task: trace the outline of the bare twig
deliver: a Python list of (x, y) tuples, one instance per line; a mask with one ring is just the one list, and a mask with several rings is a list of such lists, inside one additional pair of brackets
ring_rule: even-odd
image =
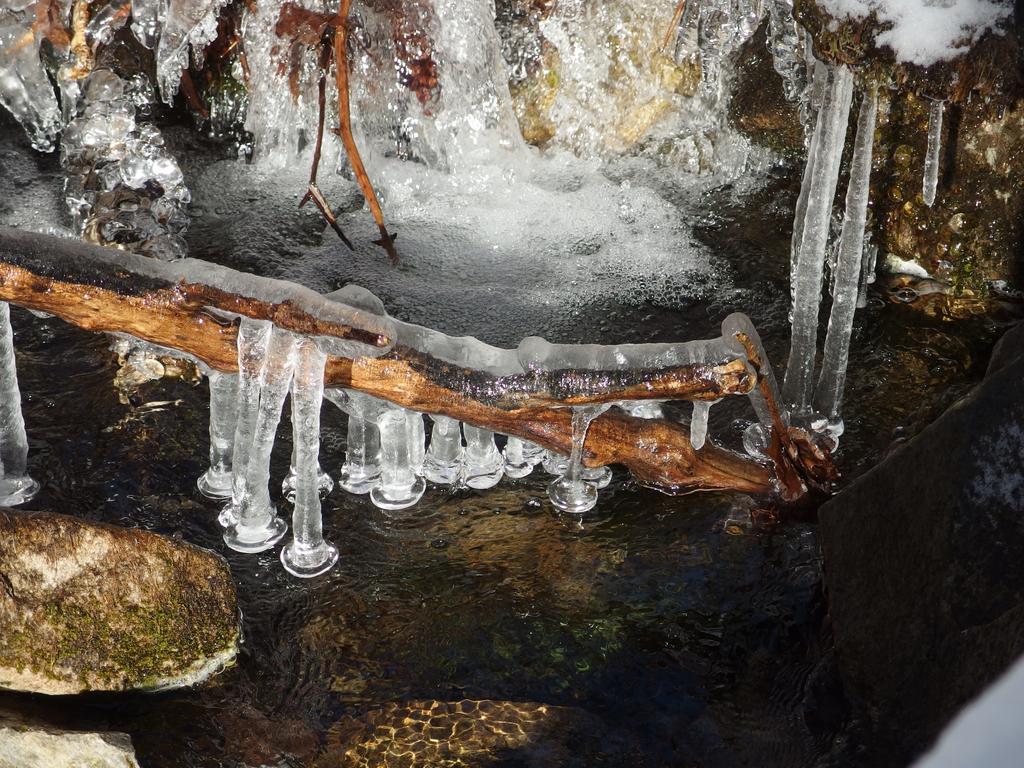
[(672, 20), (665, 34), (661, 47), (663, 52), (667, 50), (669, 45), (677, 38), (680, 21), (685, 9), (687, 0), (680, 0), (675, 9)]

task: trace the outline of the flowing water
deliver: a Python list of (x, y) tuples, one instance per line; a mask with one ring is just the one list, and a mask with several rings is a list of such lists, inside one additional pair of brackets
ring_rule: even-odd
[[(427, 736), (451, 734), (447, 757), (434, 755), (429, 765), (727, 766), (885, 765), (859, 746), (831, 665), (814, 523), (795, 519), (776, 524), (764, 501), (732, 493), (668, 497), (633, 484), (620, 469), (582, 526), (549, 505), (543, 472), (481, 492), (433, 488), (402, 517), (386, 516), (366, 499), (335, 490), (323, 502), (325, 533), (341, 551), (338, 565), (324, 577), (301, 583), (282, 571), (276, 551), (244, 556), (223, 547), (216, 504), (198, 495), (194, 480), (207, 468), (207, 385), (167, 379), (145, 385), (124, 404), (111, 384), (116, 368), (105, 338), (15, 309), (12, 313), (33, 476), (43, 487), (31, 507), (158, 531), (215, 550), (228, 558), (238, 589), (246, 636), (238, 663), (200, 689), (158, 695), (45, 699), (0, 695), (0, 708), (34, 709), (63, 724), (126, 730), (145, 766), (260, 766), (406, 765)], [(654, 173), (644, 157), (569, 173), (560, 168), (509, 183), (484, 178), (476, 198), (444, 188), (444, 178), (416, 169), (435, 194), (401, 197), (401, 183), (390, 184), (386, 204), (405, 261), (389, 268), (353, 186), (333, 176), (323, 182), (358, 250), (347, 251), (313, 209), (297, 209), (306, 170), (265, 171), (232, 159), (183, 130), (168, 132), (193, 196), (187, 239), (191, 255), (328, 291), (355, 279), (378, 294), (395, 317), (506, 346), (537, 332), (559, 342), (675, 341), (716, 336), (723, 317), (738, 309), (751, 315), (779, 372), (789, 344), (789, 240), (800, 169), (760, 165), (756, 182), (696, 186)], [(885, 300), (882, 280), (855, 322), (839, 464), (848, 478), (877, 461), (894, 440), (912, 432), (981, 376), (992, 333), (981, 321), (947, 322)], [(33, 154), (15, 125), (0, 122), (0, 224), (66, 226), (57, 159)], [(321, 464), (335, 476), (344, 456), (345, 418), (328, 403), (323, 410)], [(737, 418), (753, 419), (743, 398), (713, 408), (708, 439), (738, 446)], [(283, 419), (273, 456), (271, 489), (279, 489), (291, 456), (291, 426)]]

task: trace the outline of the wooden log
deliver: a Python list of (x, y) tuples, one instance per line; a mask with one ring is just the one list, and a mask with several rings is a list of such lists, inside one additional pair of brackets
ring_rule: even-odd
[[(567, 454), (571, 446), (571, 417), (566, 405), (645, 399), (712, 399), (749, 392), (758, 382), (743, 358), (716, 365), (693, 365), (646, 371), (550, 371), (499, 376), (455, 365), (395, 341), (395, 321), (346, 307), (296, 285), (249, 275), (196, 260), (162, 262), (73, 240), (0, 228), (0, 300), (57, 316), (86, 330), (124, 333), (193, 356), (213, 368), (228, 372), (237, 370), (237, 323), (230, 314), (275, 322), (278, 327), (301, 334), (329, 337), (362, 352), (330, 357), (324, 384), (355, 389), (414, 410), (445, 415), (498, 432), (521, 437)], [(692, 449), (687, 429), (671, 421), (635, 419), (614, 408), (590, 424), (583, 457), (588, 466), (623, 464), (639, 481), (669, 492), (727, 489), (767, 494), (775, 489), (771, 468), (708, 443), (699, 451)]]

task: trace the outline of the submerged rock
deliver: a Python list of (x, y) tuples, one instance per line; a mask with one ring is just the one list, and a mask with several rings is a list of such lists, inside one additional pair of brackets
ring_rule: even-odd
[(390, 766), (444, 768), (490, 765), (496, 761), (511, 760), (515, 765), (556, 766), (572, 764), (579, 755), (571, 745), (582, 733), (601, 732), (601, 721), (579, 709), (537, 703), (485, 700), (417, 701), (390, 704), (371, 712), (361, 721), (345, 721), (332, 729), (327, 750), (316, 763), (317, 768), (344, 766), (348, 768), (384, 768)]
[(190, 685), (204, 680), (235, 659), (239, 640), (239, 621), (235, 591), (227, 564), (222, 558), (199, 548), (146, 531), (96, 524), (61, 515), (0, 510), (0, 687), (47, 694), (69, 694), (85, 691), (156, 690)]
[(0, 720), (0, 768), (139, 768), (130, 738), (123, 733), (98, 733), (60, 730), (36, 727), (14, 721)]
[(973, 392), (822, 508), (820, 515), (828, 598), (840, 671), (853, 704), (893, 746), (914, 752), (926, 745), (965, 703), (980, 692), (1024, 651), (1024, 523), (1024, 368), (1024, 328), (1024, 324), (1005, 335), (994, 353), (986, 379)]

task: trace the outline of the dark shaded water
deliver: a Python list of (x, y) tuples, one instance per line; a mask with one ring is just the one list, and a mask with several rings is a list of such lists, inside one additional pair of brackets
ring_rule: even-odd
[[(764, 526), (766, 501), (727, 493), (669, 498), (631, 483), (620, 470), (583, 528), (548, 505), (542, 473), (483, 492), (432, 489), (404, 518), (387, 518), (366, 500), (335, 491), (324, 502), (325, 530), (341, 551), (340, 564), (326, 576), (307, 583), (286, 576), (274, 552), (244, 557), (222, 546), (215, 505), (199, 496), (193, 481), (206, 468), (206, 388), (168, 379), (143, 387), (136, 406), (122, 405), (111, 383), (116, 367), (104, 338), (16, 310), (14, 323), (33, 474), (44, 488), (31, 507), (158, 531), (216, 550), (227, 558), (238, 585), (246, 639), (238, 663), (201, 689), (160, 695), (53, 699), (3, 694), (0, 707), (32, 710), (64, 724), (130, 732), (143, 766), (344, 766), (344, 752), (364, 741), (365, 765), (409, 764), (378, 741), (388, 723), (405, 728), (389, 748), (397, 755), (430, 728), (455, 728), (449, 763), (436, 756), (431, 765), (787, 766), (885, 764), (856, 745), (830, 659), (814, 524), (792, 520)], [(545, 316), (535, 308), (510, 320), (509, 306), (438, 303), (421, 315), (379, 265), (383, 255), (370, 245), (351, 257), (325, 236), (318, 218), (267, 192), (254, 195), (249, 212), (196, 194), (190, 240), (194, 255), (278, 275), (301, 273), (334, 288), (357, 275), (402, 318), (510, 344), (525, 332), (590, 342), (678, 340), (716, 335), (722, 318), (736, 309), (750, 313), (778, 370), (788, 344), (788, 237), (794, 191), (791, 172), (781, 169), (759, 192), (720, 190), (689, 204), (695, 240), (711, 250), (725, 289), (698, 286), (683, 303), (592, 301)], [(947, 323), (876, 298), (856, 323), (841, 464), (848, 476), (875, 462), (900, 431), (914, 430), (981, 376), (992, 333), (978, 323)], [(23, 142), (9, 132), (0, 144), (0, 200), (54, 181), (56, 163), (26, 157)], [(500, 701), (494, 722), (521, 724), (524, 738), (498, 740), (484, 715), (484, 735), (462, 735), (459, 713), (438, 703), (467, 699)], [(344, 419), (326, 404), (321, 458), (326, 469), (336, 472), (344, 452)], [(734, 417), (748, 417), (745, 400), (715, 408), (711, 436), (735, 444)], [(274, 486), (283, 478), (290, 450), (290, 424), (284, 419), (274, 458)], [(288, 257), (324, 260), (334, 258), (329, 272)], [(0, 203), (0, 221), (17, 220), (17, 206)], [(247, 237), (247, 228), (276, 236)]]

